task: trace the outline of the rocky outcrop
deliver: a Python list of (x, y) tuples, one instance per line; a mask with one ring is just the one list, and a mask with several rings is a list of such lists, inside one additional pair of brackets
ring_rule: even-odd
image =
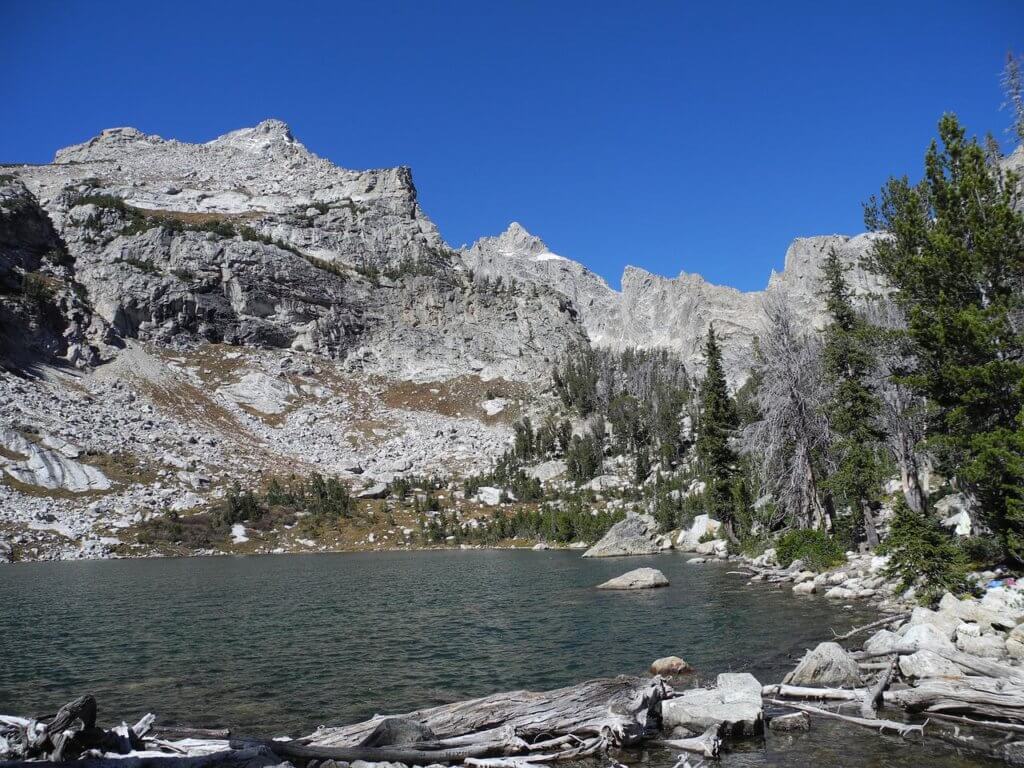
[(661, 571), (653, 568), (638, 568), (600, 584), (597, 588), (604, 590), (629, 590), (648, 589), (669, 586), (669, 581)]
[(604, 536), (584, 553), (582, 557), (607, 557), (652, 554), (662, 551), (657, 522), (652, 516), (644, 514), (628, 514), (625, 518), (612, 526)]
[(571, 345), (585, 343), (585, 332), (569, 299), (542, 286), (531, 290), (472, 279), (419, 207), (410, 172), (405, 168), (350, 172), (310, 153), (279, 121), (268, 121), (200, 145), (167, 140), (127, 128), (110, 130), (87, 142), (58, 152), (53, 164), (11, 168), (56, 227), (96, 317), (120, 336), (179, 346), (209, 341), (312, 352), (345, 361), (351, 369), (413, 380), (439, 380), (473, 372), (487, 378), (530, 380), (546, 377), (555, 358)]
[(64, 490), (77, 493), (87, 491), (108, 490), (112, 483), (101, 470), (74, 460), (79, 453), (62, 443), (56, 449), (29, 440), (11, 429), (0, 430), (0, 445), (8, 455), (15, 456), (9, 459), (0, 454), (0, 468), (16, 481), (28, 485), (54, 490)]
[(761, 300), (768, 294), (782, 294), (809, 325), (822, 326), (826, 318), (820, 290), (822, 264), (833, 247), (850, 270), (848, 279), (856, 292), (882, 291), (881, 284), (861, 267), (861, 260), (876, 236), (867, 234), (851, 237), (837, 235), (796, 239), (787, 250), (783, 272), (772, 274), (764, 291), (746, 292), (709, 283), (699, 275), (682, 272), (677, 278), (665, 278), (632, 266), (625, 268), (620, 291), (613, 290), (604, 280), (580, 264), (551, 252), (543, 242), (514, 221), (501, 236), (482, 238), (459, 253), (466, 265), (482, 275), (550, 287), (571, 299), (593, 344), (617, 349), (636, 348), (668, 348), (679, 353), (692, 371), (703, 367), (701, 345), (709, 324), (713, 322), (723, 342), (725, 360), (730, 377), (735, 381), (746, 375), (753, 340), (762, 328)]

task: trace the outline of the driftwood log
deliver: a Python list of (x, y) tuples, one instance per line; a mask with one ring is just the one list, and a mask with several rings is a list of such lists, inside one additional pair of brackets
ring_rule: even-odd
[[(402, 719), (414, 721), (429, 729), (440, 739), (464, 739), (462, 746), (494, 740), (494, 729), (500, 727), (510, 728), (515, 737), (528, 744), (553, 737), (570, 735), (582, 740), (601, 738), (609, 745), (624, 746), (636, 743), (651, 736), (659, 724), (661, 701), (671, 695), (671, 689), (662, 679), (619, 676), (588, 681), (577, 685), (546, 692), (515, 691), (420, 710), (397, 716)], [(387, 717), (378, 715), (366, 721), (346, 726), (322, 728), (300, 741), (312, 747), (351, 747), (361, 744)]]
[[(153, 729), (153, 717), (148, 715), (132, 728), (125, 725), (107, 731), (96, 726), (96, 701), (87, 695), (65, 705), (48, 723), (16, 717), (0, 717), (0, 758), (13, 757), (16, 761), (33, 760), (32, 767), (54, 764), (89, 753), (90, 765), (100, 768), (206, 768), (218, 765), (258, 768), (291, 760), (301, 764), (314, 760), (397, 762), (415, 765), (464, 764), (480, 768), (523, 768), (560, 760), (576, 760), (601, 753), (609, 747), (631, 745), (654, 736), (660, 724), (660, 704), (673, 690), (660, 678), (621, 677), (592, 680), (578, 685), (541, 693), (517, 691), (422, 710), (398, 717), (378, 716), (364, 722), (337, 728), (323, 728), (308, 738), (290, 741), (245, 738), (221, 739), (223, 731), (178, 729), (182, 733), (204, 738), (168, 741), (168, 730)], [(717, 751), (717, 741), (708, 733), (686, 745), (709, 755)], [(16, 764), (0, 762), (0, 768)]]

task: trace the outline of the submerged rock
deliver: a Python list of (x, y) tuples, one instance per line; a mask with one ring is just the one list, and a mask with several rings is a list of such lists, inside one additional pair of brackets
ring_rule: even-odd
[(669, 586), (669, 582), (662, 572), (653, 568), (645, 567), (630, 571), (618, 577), (609, 580), (599, 585), (597, 589), (614, 590), (628, 590), (653, 588)]
[(651, 516), (646, 514), (629, 514), (626, 518), (613, 525), (602, 539), (584, 553), (582, 557), (605, 557), (650, 554), (661, 552), (660, 540), (657, 521)]
[(777, 732), (786, 732), (805, 731), (810, 729), (810, 718), (805, 712), (793, 712), (775, 717), (768, 721), (768, 728)]
[(823, 687), (856, 687), (862, 684), (859, 668), (855, 659), (836, 642), (824, 642), (812, 650), (807, 652), (796, 668), (785, 678), (788, 684), (800, 686)]

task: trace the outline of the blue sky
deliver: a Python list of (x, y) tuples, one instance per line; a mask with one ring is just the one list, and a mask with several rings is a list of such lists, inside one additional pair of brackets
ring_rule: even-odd
[(0, 105), (0, 162), (49, 160), (56, 148), (87, 139), (106, 127), (128, 125), (167, 137), (200, 142), (268, 117), (282, 118), (311, 150), (349, 168), (411, 165), (424, 208), (453, 246), (501, 231), (514, 219), (545, 239), (553, 250), (582, 261), (616, 285), (626, 263), (671, 276), (683, 270), (744, 289), (761, 288), (795, 236), (860, 230), (862, 202), (892, 174), (916, 174), (940, 114), (955, 110), (972, 132), (1006, 134), (999, 75), (1007, 49), (1024, 50), (1024, 3), (1019, 0), (847, 0), (776, 2), (359, 2), (61, 2), (0, 0)]

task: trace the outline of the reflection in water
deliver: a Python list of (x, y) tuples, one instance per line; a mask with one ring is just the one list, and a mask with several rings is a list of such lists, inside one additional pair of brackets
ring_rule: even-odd
[[(239, 732), (268, 735), (306, 733), (320, 723), (350, 722), (382, 711), (397, 712), (502, 690), (557, 687), (595, 676), (643, 672), (656, 657), (675, 654), (688, 660), (705, 680), (722, 671), (751, 671), (764, 682), (777, 681), (807, 647), (867, 618), (819, 599), (799, 599), (772, 587), (748, 587), (724, 565), (688, 565), (680, 554), (588, 561), (571, 552), (452, 551), (25, 564), (0, 570), (0, 713), (48, 713), (72, 697), (89, 691), (98, 697), (102, 719), (130, 720), (152, 709), (163, 723), (234, 727)], [(940, 748), (908, 746), (901, 741), (816, 721), (811, 733), (743, 744), (723, 759), (723, 766), (976, 766)], [(639, 592), (596, 591), (592, 586), (641, 564), (657, 566), (669, 577), (671, 587)], [(629, 756), (628, 764), (673, 765), (674, 755), (657, 750)]]

